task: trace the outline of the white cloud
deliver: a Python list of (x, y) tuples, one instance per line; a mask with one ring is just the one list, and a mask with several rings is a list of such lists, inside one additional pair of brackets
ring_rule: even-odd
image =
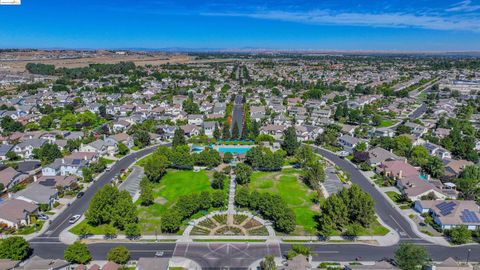
[(480, 10), (480, 5), (472, 5), (472, 1), (470, 0), (464, 0), (452, 6), (451, 8), (447, 9), (447, 11), (454, 12), (462, 11), (463, 12), (471, 12), (475, 11)]
[(202, 14), (208, 16), (235, 16), (294, 22), (309, 24), (328, 25), (372, 26), (375, 27), (386, 27), (397, 28), (410, 27), (426, 29), (441, 30), (458, 30), (480, 32), (480, 18), (476, 17), (472, 18), (456, 16), (442, 17), (438, 16), (420, 15), (401, 13), (381, 13), (377, 14), (371, 13), (357, 13), (353, 12), (335, 13), (328, 10), (313, 10), (315, 11), (298, 12), (276, 11), (261, 11), (249, 13), (208, 13)]

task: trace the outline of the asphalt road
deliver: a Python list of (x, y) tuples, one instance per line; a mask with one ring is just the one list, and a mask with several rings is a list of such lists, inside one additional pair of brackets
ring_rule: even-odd
[(418, 118), (424, 114), (427, 110), (427, 105), (426, 103), (422, 103), (422, 105), (409, 115), (409, 119), (413, 120)]
[(239, 130), (239, 134), (242, 134), (243, 126), (243, 100), (243, 96), (241, 95), (237, 95), (235, 98), (233, 111), (232, 114), (232, 124), (231, 129), (238, 123)]
[(66, 229), (70, 225), (68, 221), (73, 215), (82, 214), (85, 212), (96, 191), (110, 182), (116, 175), (120, 174), (120, 171), (126, 169), (139, 158), (153, 152), (157, 147), (144, 149), (126, 156), (122, 159), (116, 162), (113, 166), (110, 171), (107, 171), (95, 181), (93, 185), (86, 190), (84, 196), (76, 200), (58, 216), (55, 218), (49, 226), (48, 230), (37, 239), (33, 239), (32, 241), (53, 241), (45, 238), (58, 238), (61, 232)]
[(377, 214), (385, 223), (396, 231), (402, 239), (420, 239), (411, 228), (409, 223), (402, 214), (397, 211), (392, 206), (387, 200), (358, 169), (349, 162), (326, 150), (313, 146), (314, 151), (319, 154), (332, 161), (336, 165), (342, 168), (346, 172), (350, 174), (352, 182), (359, 185), (363, 190), (371, 195), (375, 202), (375, 209)]

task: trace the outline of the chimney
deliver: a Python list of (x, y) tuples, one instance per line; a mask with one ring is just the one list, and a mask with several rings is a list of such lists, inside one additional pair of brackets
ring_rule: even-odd
[(401, 179), (402, 177), (403, 172), (401, 169), (398, 174), (398, 178)]
[(87, 160), (87, 155), (84, 155), (84, 160)]
[(36, 174), (35, 176), (34, 174), (33, 178), (34, 182), (37, 182), (38, 179)]

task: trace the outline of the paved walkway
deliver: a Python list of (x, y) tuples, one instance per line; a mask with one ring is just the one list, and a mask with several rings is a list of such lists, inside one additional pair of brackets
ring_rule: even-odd
[(140, 182), (144, 176), (144, 169), (141, 167), (135, 165), (131, 167), (133, 169), (127, 178), (120, 184), (119, 189), (122, 190), (127, 190), (133, 198), (135, 198), (140, 188)]

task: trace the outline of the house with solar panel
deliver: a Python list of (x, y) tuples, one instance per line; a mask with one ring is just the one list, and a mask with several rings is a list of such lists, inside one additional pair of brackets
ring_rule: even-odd
[(58, 158), (52, 163), (47, 165), (42, 168), (42, 176), (54, 176), (59, 175), (63, 176), (74, 175), (82, 177), (82, 169), (87, 166), (87, 162), (85, 159), (75, 158), (74, 159), (68, 158)]
[(464, 225), (470, 230), (480, 229), (480, 206), (475, 201), (471, 200), (467, 201), (453, 200), (420, 200), (415, 202), (414, 209), (420, 213), (430, 213), (432, 216), (435, 223), (445, 230), (451, 229), (458, 226)]

